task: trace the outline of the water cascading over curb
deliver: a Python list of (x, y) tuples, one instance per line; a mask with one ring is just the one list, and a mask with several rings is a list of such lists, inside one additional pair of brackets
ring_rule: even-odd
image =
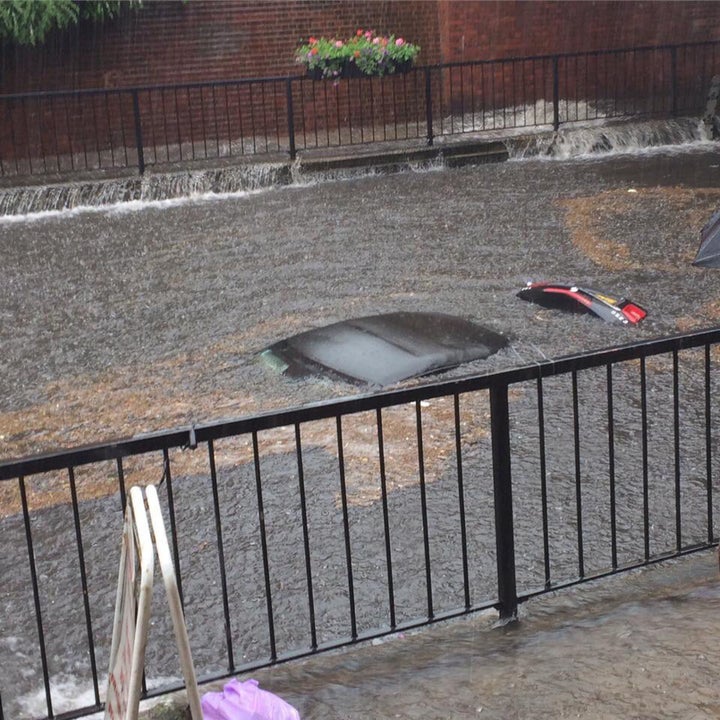
[[(488, 155), (492, 153), (492, 161), (539, 158), (561, 160), (613, 154), (631, 154), (659, 148), (710, 144), (716, 139), (713, 122), (708, 122), (707, 117), (715, 118), (720, 129), (720, 121), (708, 111), (703, 118), (681, 118), (640, 122), (627, 121), (610, 124), (605, 120), (598, 120), (597, 124), (512, 137), (495, 135), (483, 140), (469, 133), (459, 142), (439, 143), (429, 156), (427, 148), (406, 149), (402, 155), (389, 151), (380, 144), (374, 156), (347, 154), (332, 161), (316, 159), (311, 163), (301, 158), (295, 161), (251, 162), (219, 168), (162, 173), (120, 178), (79, 181), (68, 181), (0, 189), (0, 217), (23, 217), (33, 213), (59, 212), (82, 208), (103, 208), (131, 202), (158, 202), (197, 197), (259, 191), (289, 185), (336, 181), (368, 175), (410, 171), (419, 172), (465, 164), (489, 162)], [(720, 80), (715, 104), (720, 95)], [(502, 146), (503, 152), (499, 153), (496, 146)]]

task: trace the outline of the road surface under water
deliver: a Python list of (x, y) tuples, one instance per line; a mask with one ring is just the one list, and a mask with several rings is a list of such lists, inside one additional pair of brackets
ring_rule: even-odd
[[(299, 382), (277, 376), (257, 360), (258, 351), (290, 333), (351, 317), (398, 310), (444, 312), (466, 316), (507, 334), (510, 346), (489, 359), (456, 369), (452, 375), (482, 372), (717, 324), (720, 313), (717, 271), (692, 268), (700, 229), (720, 203), (720, 155), (707, 150), (566, 161), (525, 161), (486, 166), (362, 178), (302, 187), (286, 187), (254, 194), (135, 205), (1, 222), (3, 273), (0, 300), (0, 435), (4, 458), (115, 438), (120, 436), (353, 394), (361, 389), (321, 379)], [(13, 549), (23, 544), (22, 520), (6, 505), (0, 538), (3, 616), (9, 624), (0, 631), (0, 676), (11, 678), (14, 696), (2, 686), (3, 705), (11, 717), (27, 717), (28, 699), (40, 682), (38, 664), (27, 649), (34, 632), (13, 608), (28, 601), (23, 579), (13, 574)], [(561, 315), (517, 300), (514, 294), (530, 279), (575, 282), (631, 298), (649, 310), (649, 318), (636, 327), (606, 325), (590, 317)], [(108, 550), (118, 537), (119, 511), (110, 500), (89, 493), (82, 509), (84, 533), (92, 540), (88, 559), (96, 622), (111, 618), (116, 560)], [(46, 591), (49, 617), (64, 604), (63, 584), (72, 583), (78, 568), (63, 564), (61, 536), (72, 532), (66, 512), (38, 501), (33, 536), (52, 590)], [(214, 667), (213, 644), (222, 643), (222, 618), (203, 614), (203, 589), (213, 584), (212, 573), (187, 590), (186, 601), (193, 609), (198, 666)], [(370, 582), (383, 548), (374, 546), (372, 510), (360, 493), (354, 517), (360, 545), (368, 546), (365, 573)], [(417, 717), (422, 696), (405, 691), (389, 669), (374, 680), (399, 696), (389, 717)], [(584, 634), (599, 662), (618, 663), (617, 635)], [(87, 670), (84, 659), (64, 656), (59, 642), (51, 663), (62, 683)], [(607, 621), (586, 607), (582, 593), (567, 592), (565, 602), (595, 630)], [(395, 518), (410, 524), (416, 497), (403, 488), (393, 496)], [(417, 594), (419, 567), (410, 563), (398, 580), (411, 607)], [(163, 644), (149, 651), (155, 677), (176, 672)], [(431, 674), (437, 702), (454, 695), (456, 677)], [(475, 697), (463, 690), (450, 716), (469, 716), (478, 711)], [(632, 612), (638, 627), (650, 626), (658, 608), (639, 602)], [(529, 677), (539, 657), (519, 654), (511, 671)], [(199, 558), (208, 538), (194, 529), (184, 541)], [(248, 618), (262, 606), (257, 597), (239, 600), (237, 614)], [(185, 511), (192, 522), (193, 502), (208, 508), (206, 497), (194, 495), (188, 482)], [(449, 516), (441, 483), (431, 499), (439, 517)], [(361, 717), (363, 699), (348, 698), (348, 717)], [(333, 514), (332, 501), (317, 497), (317, 517)], [(502, 641), (492, 656), (500, 669), (509, 661)], [(269, 513), (282, 513), (279, 497), (268, 490)], [(367, 648), (368, 662), (382, 664), (382, 648)], [(662, 717), (662, 710), (637, 710), (625, 717)], [(343, 717), (318, 707), (307, 712), (307, 717)], [(493, 557), (478, 561), (477, 576), (491, 571)], [(310, 466), (322, 467), (329, 459), (316, 450)], [(714, 628), (698, 617), (698, 639)], [(480, 488), (474, 505), (483, 508), (490, 497)], [(323, 612), (341, 615), (345, 605), (331, 603)], [(507, 717), (528, 717), (529, 702)], [(554, 679), (570, 693), (574, 678)], [(676, 652), (670, 647), (656, 651), (667, 660)], [(292, 607), (285, 633), (293, 640)], [(251, 650), (255, 635), (250, 631), (245, 649)], [(329, 567), (341, 564), (334, 556), (325, 559)], [(538, 688), (530, 684), (523, 692), (534, 696)], [(100, 668), (106, 664), (100, 639)], [(476, 663), (471, 654), (457, 663)], [(472, 671), (468, 688), (479, 680)]]

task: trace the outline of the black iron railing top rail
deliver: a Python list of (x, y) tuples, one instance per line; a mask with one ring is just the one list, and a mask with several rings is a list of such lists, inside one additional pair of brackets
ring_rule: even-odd
[[(67, 90), (37, 91), (21, 93), (0, 94), (0, 100), (19, 100), (23, 99), (57, 97), (72, 95), (102, 95), (110, 93), (143, 92), (149, 91), (231, 86), (264, 82), (281, 82), (307, 79), (305, 75), (288, 75), (279, 75), (207, 81), (197, 81), (189, 83), (151, 84), (135, 86), (121, 86), (109, 88), (98, 88)], [(639, 46), (613, 49), (520, 56), (470, 61), (458, 61), (428, 65), (418, 65), (411, 69), (417, 71), (449, 69), (467, 66), (475, 66), (505, 63), (557, 60), (574, 58), (619, 55), (626, 53), (635, 53), (657, 51), (673, 51), (684, 49), (720, 46), (719, 40), (688, 43)]]
[(309, 404), (301, 407), (267, 412), (231, 420), (223, 420), (144, 434), (110, 442), (0, 462), (0, 481), (24, 477), (40, 473), (173, 448), (194, 447), (199, 443), (259, 431), (385, 408), (439, 397), (459, 395), (469, 392), (509, 386), (520, 382), (550, 377), (666, 353), (701, 347), (720, 342), (720, 328), (710, 328), (691, 333), (650, 340), (567, 356), (484, 375), (476, 375), (433, 382), (398, 390), (390, 390)]

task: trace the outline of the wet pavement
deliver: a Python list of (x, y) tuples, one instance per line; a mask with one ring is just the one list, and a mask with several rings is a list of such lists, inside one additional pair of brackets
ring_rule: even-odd
[[(530, 601), (520, 609), (520, 622), (499, 627), (494, 613), (442, 624), (413, 634), (401, 634), (373, 644), (241, 676), (257, 678), (261, 686), (296, 706), (303, 720), (447, 720), (454, 719), (529, 720), (535, 718), (582, 718), (586, 720), (709, 720), (720, 716), (718, 687), (720, 586), (716, 553), (704, 553)], [(211, 685), (201, 692), (215, 691), (221, 686)]]
[[(532, 720), (536, 718), (580, 718), (586, 720), (712, 720), (720, 716), (717, 671), (719, 661), (717, 619), (720, 608), (720, 582), (716, 552), (705, 552), (531, 600), (519, 608), (519, 622), (501, 627), (493, 611), (310, 658), (236, 676), (241, 680), (255, 678), (263, 688), (291, 703), (305, 720), (465, 720), (476, 718), (499, 720)], [(183, 692), (141, 704), (141, 716), (146, 720), (188, 720)], [(41, 692), (25, 697), (22, 708), (10, 717), (27, 718), (45, 715)], [(55, 688), (73, 702), (85, 691), (69, 681)], [(222, 682), (200, 687), (200, 695), (220, 690)]]

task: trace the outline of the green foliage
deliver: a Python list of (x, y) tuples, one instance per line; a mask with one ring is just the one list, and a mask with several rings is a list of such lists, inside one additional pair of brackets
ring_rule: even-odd
[(0, 0), (0, 41), (8, 41), (23, 45), (35, 45), (44, 41), (48, 33), (56, 29), (61, 30), (76, 23), (82, 19), (96, 21), (117, 16), (123, 6), (132, 6), (139, 7), (143, 0), (94, 0), (90, 1), (72, 0)]
[(356, 68), (361, 75), (380, 76), (396, 72), (404, 65), (412, 64), (420, 50), (419, 46), (406, 42), (403, 38), (392, 35), (388, 37), (376, 35), (374, 31), (359, 29), (354, 36), (347, 40), (341, 40), (312, 37), (296, 50), (296, 61), (311, 71), (319, 72), (324, 78), (338, 78), (350, 68)]

